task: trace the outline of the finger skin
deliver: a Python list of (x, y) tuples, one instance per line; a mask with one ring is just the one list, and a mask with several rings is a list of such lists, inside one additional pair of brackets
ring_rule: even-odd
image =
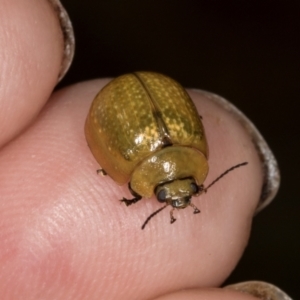
[(150, 299), (173, 291), (195, 287), (214, 287), (222, 283), (234, 268), (242, 254), (248, 240), (253, 214), (259, 198), (262, 184), (262, 171), (254, 146), (242, 127), (228, 113), (195, 92), (190, 92), (203, 119), (210, 150), (209, 162), (210, 170), (206, 183), (210, 182), (226, 169), (237, 163), (248, 161), (249, 165), (238, 169), (226, 176), (205, 194), (192, 200), (202, 212), (195, 216), (189, 208), (175, 212), (176, 222), (170, 226), (169, 212), (167, 208), (150, 221), (144, 231), (141, 226), (148, 215), (161, 206), (155, 199), (145, 199), (127, 208), (117, 200), (131, 196), (126, 186), (119, 187), (108, 177), (101, 177), (95, 173), (99, 167), (88, 148), (83, 131), (85, 119), (93, 97), (108, 80), (96, 80), (75, 85), (56, 93), (35, 122), (27, 131), (4, 148), (0, 154), (0, 251), (0, 294), (10, 299), (34, 299), (41, 295), (43, 299), (120, 299)]
[(30, 123), (47, 101), (57, 81), (58, 76), (63, 55), (63, 38), (58, 19), (48, 1), (44, 0), (1, 0), (0, 19), (0, 60), (1, 64), (0, 71), (0, 79), (1, 83), (0, 92), (0, 147), (17, 135)]

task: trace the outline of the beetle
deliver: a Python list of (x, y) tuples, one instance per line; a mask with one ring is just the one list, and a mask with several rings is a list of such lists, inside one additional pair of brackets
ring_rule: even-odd
[(143, 198), (150, 198), (154, 193), (158, 201), (166, 204), (150, 215), (143, 224), (142, 230), (152, 217), (169, 205), (173, 208), (170, 213), (170, 222), (174, 224), (176, 220), (173, 214), (175, 209), (181, 209), (191, 206), (195, 214), (201, 212), (191, 201), (191, 196), (198, 196), (231, 170), (247, 164), (246, 162), (237, 165), (227, 170), (223, 173), (205, 189), (203, 185), (208, 173), (208, 147), (202, 122), (194, 104), (187, 92), (178, 82), (164, 75), (151, 72), (136, 72), (117, 77), (102, 88), (93, 101), (85, 123), (85, 134), (88, 145), (97, 162), (101, 165), (101, 173), (110, 176), (117, 184), (122, 185), (127, 183), (133, 198), (120, 200), (128, 206), (137, 202)]

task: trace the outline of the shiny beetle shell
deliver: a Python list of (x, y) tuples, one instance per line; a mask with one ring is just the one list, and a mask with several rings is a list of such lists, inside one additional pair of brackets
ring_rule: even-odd
[(164, 182), (190, 177), (194, 178), (198, 184), (202, 184), (208, 174), (208, 166), (207, 161), (208, 149), (203, 126), (194, 104), (185, 90), (179, 83), (168, 77), (160, 74), (148, 72), (139, 72), (121, 76), (113, 80), (102, 89), (93, 101), (86, 121), (85, 130), (86, 138), (92, 153), (105, 172), (120, 186), (130, 181), (131, 190), (140, 196), (148, 198), (152, 196), (156, 187)]
[(174, 209), (182, 209), (190, 205), (196, 214), (201, 212), (191, 201), (191, 196), (196, 196), (206, 191), (221, 178), (233, 170), (249, 163), (245, 162), (235, 165), (224, 172), (204, 188), (203, 183), (208, 173), (208, 148), (201, 119), (192, 101), (186, 91), (180, 84), (168, 77), (160, 74), (148, 72), (138, 72), (121, 76), (113, 80), (101, 90), (92, 103), (85, 125), (85, 133), (88, 144), (95, 158), (102, 168), (102, 173), (108, 175), (120, 185), (128, 183), (130, 191), (134, 197), (130, 199), (123, 198), (122, 200), (127, 206), (137, 202), (144, 197), (148, 198), (155, 194), (158, 201), (166, 204), (151, 214), (142, 225), (143, 230), (150, 219), (167, 206), (171, 206), (170, 216), (171, 224), (176, 220), (173, 215)]

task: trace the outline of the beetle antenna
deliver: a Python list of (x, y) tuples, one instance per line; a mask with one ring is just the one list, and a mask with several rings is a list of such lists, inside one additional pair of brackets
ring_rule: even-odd
[(205, 193), (208, 189), (223, 177), (235, 169), (248, 164), (248, 162), (244, 162), (239, 164), (238, 164), (228, 169), (219, 176), (213, 181), (205, 188), (203, 189)]
[(160, 208), (154, 212), (149, 216), (148, 217), (145, 221), (141, 228), (143, 230), (152, 217), (153, 217), (169, 205), (167, 203), (166, 205)]

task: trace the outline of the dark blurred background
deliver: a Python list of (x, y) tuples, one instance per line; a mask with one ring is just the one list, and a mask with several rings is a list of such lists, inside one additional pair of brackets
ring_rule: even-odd
[(164, 73), (181, 82), (184, 86), (204, 89), (221, 95), (230, 100), (252, 119), (266, 139), (278, 160), (282, 176), (282, 184), (278, 195), (273, 203), (264, 211), (255, 218), (250, 242), (240, 263), (226, 283), (232, 283), (247, 280), (262, 280), (276, 284), (291, 295), (292, 299), (300, 299), (300, 218), (299, 179), (300, 157), (299, 134), (300, 110), (297, 105), (300, 93), (300, 1), (227, 1), (175, 0), (171, 1), (155, 0), (62, 0), (73, 22), (76, 38), (76, 53), (74, 62), (68, 74), (59, 87), (91, 78), (115, 76), (128, 72), (139, 70), (150, 70)]

